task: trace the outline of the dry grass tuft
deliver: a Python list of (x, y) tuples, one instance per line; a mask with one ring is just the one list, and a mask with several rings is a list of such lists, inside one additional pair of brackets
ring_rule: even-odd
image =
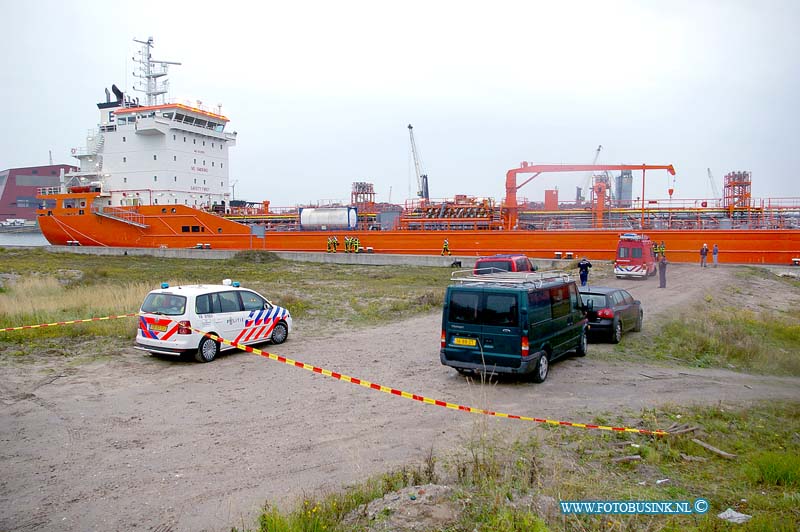
[[(105, 286), (67, 285), (53, 277), (32, 276), (20, 278), (7, 284), (0, 296), (0, 327), (13, 327), (112, 315), (126, 314), (137, 311), (144, 297), (153, 288), (150, 283), (137, 282), (109, 284)], [(67, 336), (78, 336), (83, 334), (126, 335), (134, 331), (130, 319), (116, 320), (65, 327), (53, 327), (8, 333), (8, 339), (24, 340), (32, 337)]]

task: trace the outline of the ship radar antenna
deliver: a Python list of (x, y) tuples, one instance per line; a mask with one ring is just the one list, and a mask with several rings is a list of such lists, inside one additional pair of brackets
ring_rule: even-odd
[(153, 37), (148, 37), (147, 41), (132, 39), (143, 46), (138, 54), (138, 58), (134, 57), (134, 61), (139, 64), (138, 71), (134, 71), (133, 75), (141, 80), (139, 87), (134, 85), (134, 90), (145, 93), (147, 97), (146, 105), (151, 106), (166, 103), (164, 95), (168, 93), (168, 81), (166, 78), (169, 65), (181, 65), (180, 62), (165, 61), (152, 59), (151, 50), (153, 46)]

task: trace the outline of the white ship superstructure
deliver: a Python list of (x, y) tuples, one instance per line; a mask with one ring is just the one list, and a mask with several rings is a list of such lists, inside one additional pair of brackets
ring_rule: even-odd
[(80, 170), (64, 175), (62, 193), (80, 186), (100, 193), (94, 204), (97, 208), (144, 205), (185, 205), (198, 208), (224, 210), (229, 203), (229, 182), (228, 149), (235, 145), (236, 133), (225, 132), (228, 117), (204, 109), (199, 101), (196, 106), (166, 101), (168, 65), (177, 63), (153, 60), (150, 53), (154, 41), (140, 41), (142, 48), (138, 55), (139, 77), (143, 83), (147, 101), (144, 106), (112, 85), (113, 96), (106, 88), (106, 101), (97, 104), (100, 114), (98, 126), (87, 134), (86, 147), (73, 149), (73, 154), (80, 162)]

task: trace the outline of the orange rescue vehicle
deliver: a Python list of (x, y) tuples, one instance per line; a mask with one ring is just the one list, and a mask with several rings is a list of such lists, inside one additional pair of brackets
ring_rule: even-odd
[(614, 273), (617, 278), (645, 278), (655, 275), (656, 271), (656, 260), (652, 242), (648, 236), (643, 234), (629, 233), (620, 234), (614, 265)]

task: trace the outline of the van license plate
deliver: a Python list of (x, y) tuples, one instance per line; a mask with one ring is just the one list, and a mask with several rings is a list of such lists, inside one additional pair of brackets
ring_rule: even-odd
[(455, 345), (460, 345), (474, 347), (477, 343), (475, 339), (473, 338), (465, 338), (455, 337), (453, 341)]
[(162, 332), (166, 332), (167, 330), (167, 326), (165, 325), (150, 324), (149, 329), (152, 331)]

